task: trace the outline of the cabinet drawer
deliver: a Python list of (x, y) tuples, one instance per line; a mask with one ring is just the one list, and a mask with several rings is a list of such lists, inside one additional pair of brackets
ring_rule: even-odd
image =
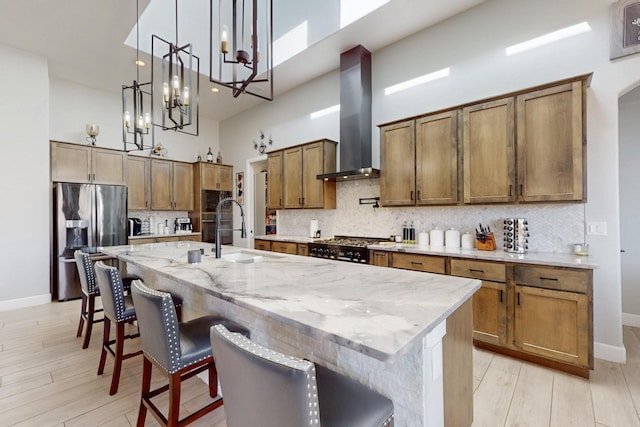
[(272, 242), (271, 247), (271, 251), (295, 255), (297, 254), (297, 244), (292, 242)]
[(256, 239), (254, 242), (254, 248), (258, 250), (272, 251), (271, 250), (271, 242), (266, 240), (262, 240)]
[(392, 268), (398, 268), (442, 274), (445, 273), (445, 257), (422, 255), (399, 253), (393, 253), (392, 258)]
[(137, 245), (144, 244), (155, 243), (157, 239), (153, 238), (140, 238), (138, 239), (129, 239), (129, 242), (128, 240), (129, 245)]
[(592, 275), (591, 271), (568, 269), (546, 267), (520, 266), (515, 266), (515, 276), (516, 284), (521, 285), (527, 285), (542, 288), (575, 292), (586, 294), (590, 294)]
[(297, 255), (304, 256), (308, 256), (308, 245), (306, 244), (299, 244), (301, 243), (297, 244)]
[(485, 261), (468, 260), (458, 259), (451, 259), (451, 275), (455, 276), (486, 280), (497, 282), (506, 282), (505, 264)]

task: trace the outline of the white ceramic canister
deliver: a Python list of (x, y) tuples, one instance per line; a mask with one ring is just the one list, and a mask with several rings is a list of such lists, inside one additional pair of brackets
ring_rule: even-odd
[(448, 230), (447, 230), (445, 234), (445, 246), (447, 247), (456, 248), (460, 248), (460, 233), (459, 231), (452, 228)]
[(157, 234), (162, 235), (166, 234), (165, 233), (165, 225), (161, 223), (158, 223), (157, 226)]
[(436, 247), (440, 247), (444, 246), (444, 232), (437, 227), (434, 228), (434, 229), (430, 231), (430, 245)]
[(462, 235), (461, 240), (462, 238), (462, 248), (465, 249), (474, 249), (475, 247), (475, 239), (474, 237), (471, 233), (467, 232)]
[(429, 245), (429, 234), (427, 231), (423, 231), (419, 233), (418, 237), (418, 241), (419, 247), (424, 248), (428, 247)]

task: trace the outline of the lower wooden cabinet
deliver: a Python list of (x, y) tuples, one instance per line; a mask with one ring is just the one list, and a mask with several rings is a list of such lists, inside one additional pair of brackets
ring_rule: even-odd
[(128, 242), (129, 245), (136, 245), (152, 243), (170, 242), (187, 241), (192, 241), (201, 242), (201, 234), (194, 234), (192, 235), (180, 235), (158, 236), (143, 238), (129, 239)]
[(271, 251), (295, 255), (297, 255), (297, 244), (294, 242), (288, 242), (272, 241), (271, 244)]
[(403, 253), (392, 253), (391, 266), (397, 268), (420, 271), (433, 273), (444, 274), (446, 271), (446, 258), (444, 257), (427, 255)]
[(483, 281), (482, 286), (473, 296), (473, 335), (474, 339), (497, 345), (505, 345), (507, 341), (507, 309), (506, 284), (497, 282)]
[(309, 251), (308, 246), (307, 244), (302, 243), (298, 243), (297, 246), (297, 255), (304, 256), (308, 256)]
[(258, 250), (262, 250), (271, 251), (271, 241), (265, 240), (255, 239), (254, 242), (254, 248)]
[(371, 251), (370, 258), (370, 264), (377, 266), (386, 267), (390, 267), (390, 259), (391, 255), (389, 252), (381, 251)]

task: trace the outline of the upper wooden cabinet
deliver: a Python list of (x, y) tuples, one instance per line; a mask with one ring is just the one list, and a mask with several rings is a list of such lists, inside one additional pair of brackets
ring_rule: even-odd
[(176, 210), (189, 211), (194, 209), (194, 182), (192, 165), (187, 163), (156, 159), (151, 159), (151, 210)]
[(269, 209), (282, 209), (284, 205), (283, 194), (283, 163), (284, 155), (283, 151), (277, 151), (268, 154), (267, 165), (268, 174), (267, 187), (267, 204)]
[(463, 109), (463, 138), (464, 154), (463, 158), (464, 180), (464, 203), (484, 203), (511, 202), (516, 200), (515, 183), (515, 170), (514, 97), (470, 106)]
[(517, 97), (517, 145), (519, 197), (520, 201), (580, 201), (586, 199), (585, 158), (584, 119), (583, 115), (586, 87), (581, 80), (524, 94)]
[(275, 209), (282, 208), (308, 208), (335, 209), (336, 203), (336, 182), (318, 180), (317, 175), (334, 172), (336, 168), (336, 142), (328, 140), (320, 140), (309, 143), (285, 149), (278, 152), (270, 153), (268, 159), (268, 180), (269, 208)]
[(233, 191), (233, 167), (229, 165), (223, 165), (211, 163), (199, 163), (199, 167), (201, 168), (201, 189), (206, 190)]
[(68, 182), (101, 184), (126, 185), (127, 153), (123, 151), (59, 142), (51, 142), (51, 174), (53, 182)]
[(150, 200), (150, 161), (147, 157), (129, 156), (127, 160), (127, 176), (128, 198), (128, 210), (145, 210), (149, 209), (151, 205)]
[(384, 206), (433, 205), (454, 204), (458, 202), (458, 109), (448, 112), (421, 117), (416, 119), (381, 127), (381, 201)]

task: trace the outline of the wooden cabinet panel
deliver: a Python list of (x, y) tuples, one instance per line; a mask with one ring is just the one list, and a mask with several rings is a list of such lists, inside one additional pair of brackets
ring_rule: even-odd
[(293, 242), (278, 242), (275, 241), (271, 242), (271, 251), (295, 255), (297, 254), (297, 244)]
[(150, 166), (149, 159), (145, 157), (129, 156), (127, 160), (127, 176), (128, 198), (128, 210), (145, 210), (150, 208)]
[(254, 242), (254, 248), (258, 250), (272, 251), (271, 250), (271, 241), (265, 240), (255, 239)]
[(126, 185), (126, 162), (127, 156), (126, 152), (106, 149), (92, 148), (92, 179), (93, 183), (98, 184)]
[(516, 285), (515, 330), (515, 342), (516, 346), (527, 352), (584, 367), (589, 367), (589, 354), (588, 297), (582, 294), (529, 287)]
[(309, 248), (308, 250), (308, 245), (303, 243), (298, 243), (297, 246), (297, 255), (304, 256), (308, 256)]
[(156, 210), (173, 210), (172, 202), (173, 203), (171, 192), (172, 188), (172, 162), (170, 161), (157, 159), (151, 159), (151, 163), (150, 167), (151, 171), (151, 209)]
[(156, 243), (156, 239), (154, 238), (142, 238), (138, 239), (129, 239), (129, 245), (138, 245), (152, 243)]
[(281, 209), (283, 206), (283, 168), (284, 164), (283, 161), (284, 157), (282, 151), (271, 153), (269, 153), (267, 160), (268, 179), (267, 186), (267, 204), (270, 209)]
[(319, 142), (303, 146), (303, 175), (302, 177), (303, 189), (302, 199), (304, 208), (323, 208), (324, 204), (324, 190), (325, 182), (321, 180), (317, 179), (317, 175), (323, 173), (324, 169), (325, 150), (323, 142)]
[(92, 167), (91, 160), (91, 147), (74, 144), (58, 143), (54, 142), (51, 146), (51, 165), (52, 181), (57, 182), (64, 182), (87, 183), (91, 182)]
[(497, 282), (506, 282), (506, 275), (505, 264), (501, 262), (481, 261), (465, 259), (451, 259), (450, 264), (451, 265), (450, 274), (455, 276), (472, 278)]
[(200, 163), (201, 167), (202, 182), (201, 185), (202, 189), (206, 190), (233, 191), (233, 170), (232, 166), (215, 164), (213, 163)]
[(592, 274), (590, 271), (549, 267), (527, 266), (515, 266), (515, 280), (517, 284), (535, 286), (533, 287), (575, 292), (586, 294), (591, 294)]
[(450, 112), (424, 117), (416, 120), (415, 130), (416, 134), (416, 150), (415, 154), (416, 160), (416, 176), (415, 180), (416, 190), (416, 205), (440, 205), (457, 203), (458, 199), (458, 109)]
[(583, 85), (581, 80), (572, 83), (527, 93), (517, 97), (517, 134), (519, 198), (523, 201), (580, 201), (585, 199), (584, 170), (583, 107)]
[(380, 199), (382, 206), (400, 206), (415, 205), (415, 194), (416, 182), (415, 121), (411, 120), (406, 122), (381, 127), (381, 149)]
[(473, 297), (473, 335), (475, 339), (498, 345), (504, 345), (507, 341), (507, 296), (505, 283), (501, 283), (483, 280), (481, 289), (476, 292)]
[(515, 182), (514, 109), (514, 99), (510, 98), (489, 102), (468, 107), (463, 109), (463, 138), (464, 154), (463, 159), (464, 181), (464, 203), (486, 203), (507, 202), (516, 201)]
[(179, 241), (190, 241), (201, 242), (202, 240), (202, 239), (201, 235), (186, 235), (182, 236), (179, 236)]
[(372, 251), (372, 256), (370, 256), (370, 264), (377, 266), (385, 267), (389, 267), (390, 266), (390, 262), (389, 261), (390, 255), (388, 252), (378, 251)]
[(433, 273), (444, 274), (446, 270), (445, 266), (446, 262), (446, 257), (425, 255), (404, 253), (393, 253), (392, 255), (391, 266), (395, 268), (399, 268)]
[(303, 150), (301, 146), (296, 147), (284, 150), (284, 208), (302, 208), (302, 200), (303, 194), (302, 189), (303, 175), (302, 162)]
[(189, 211), (194, 209), (194, 199), (193, 190), (194, 186), (193, 171), (192, 165), (187, 163), (174, 162), (172, 165), (172, 190), (173, 210)]

